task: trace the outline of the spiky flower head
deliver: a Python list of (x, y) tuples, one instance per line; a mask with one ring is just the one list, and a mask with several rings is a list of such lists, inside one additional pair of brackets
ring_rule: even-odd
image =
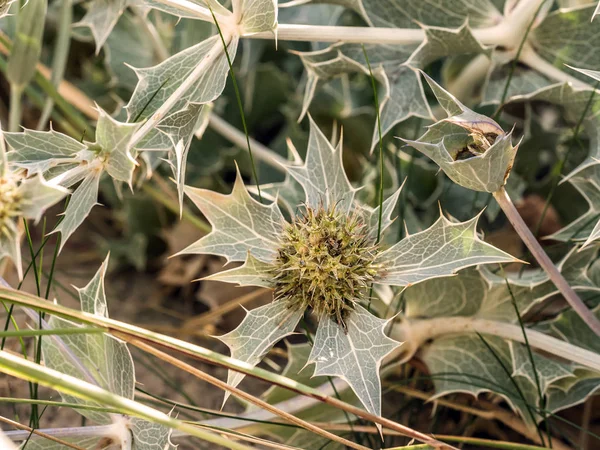
[[(276, 342), (293, 332), (306, 310), (314, 312), (319, 322), (309, 362), (316, 364), (315, 375), (341, 376), (346, 380), (369, 411), (380, 415), (381, 396), (378, 372), (382, 360), (399, 344), (386, 336), (384, 330), (388, 321), (378, 317), (360, 305), (370, 303), (368, 296), (373, 284), (405, 286), (432, 278), (450, 275), (462, 268), (481, 263), (514, 261), (513, 257), (479, 240), (475, 231), (477, 217), (464, 223), (454, 223), (442, 217), (431, 227), (390, 246), (378, 242), (378, 229), (383, 233), (393, 222), (391, 217), (400, 193), (399, 189), (376, 210), (359, 202), (343, 168), (340, 144), (334, 148), (311, 119), (308, 149), (304, 164), (286, 167), (287, 174), (285, 182), (261, 187), (262, 195), (276, 201), (261, 203), (251, 196), (238, 176), (231, 194), (223, 195), (208, 190), (186, 187), (186, 192), (213, 226), (212, 232), (181, 252), (223, 255), (229, 261), (244, 261), (244, 265), (207, 277), (214, 280), (272, 288), (275, 301), (251, 311), (236, 329), (219, 338), (229, 346), (233, 357), (252, 365), (256, 365)], [(243, 374), (230, 371), (227, 382), (234, 386), (244, 378)], [(286, 220), (278, 205), (283, 205), (291, 219)]]
[(292, 308), (310, 308), (318, 317), (327, 316), (332, 318), (346, 330), (344, 318), (366, 295), (366, 291), (382, 268), (375, 260), (378, 253), (378, 246), (368, 234), (363, 218), (356, 214), (349, 216), (340, 213), (333, 207), (326, 209), (321, 205), (315, 209), (308, 207), (294, 218), (293, 222), (285, 227), (273, 268), (274, 298), (288, 302)]

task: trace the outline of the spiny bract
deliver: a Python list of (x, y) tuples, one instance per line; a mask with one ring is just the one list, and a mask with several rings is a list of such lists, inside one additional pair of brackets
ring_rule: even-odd
[(338, 213), (333, 207), (326, 210), (322, 207), (315, 209), (307, 207), (304, 214), (299, 215), (285, 228), (273, 271), (274, 289), (274, 299), (288, 300), (290, 307), (311, 308), (319, 318), (325, 315), (335, 318), (338, 324), (346, 328), (344, 320), (345, 314), (354, 309), (354, 304), (364, 298), (365, 291), (374, 280), (381, 266), (374, 262), (379, 248), (368, 235), (363, 219), (359, 215), (348, 216)]
[[(250, 311), (236, 329), (218, 338), (229, 346), (233, 357), (255, 366), (276, 342), (294, 332), (306, 309), (312, 309), (319, 321), (309, 362), (315, 364), (315, 375), (339, 376), (344, 378), (370, 413), (381, 414), (381, 389), (378, 371), (382, 361), (399, 343), (387, 337), (384, 331), (388, 321), (378, 317), (360, 305), (370, 303), (369, 293), (373, 284), (404, 286), (433, 278), (451, 275), (461, 268), (484, 263), (515, 261), (511, 256), (481, 241), (476, 234), (477, 217), (464, 223), (454, 223), (442, 217), (429, 228), (390, 245), (385, 245), (384, 233), (393, 222), (392, 217), (400, 193), (399, 189), (381, 205), (381, 212), (359, 202), (342, 165), (341, 144), (334, 148), (311, 119), (308, 148), (304, 165), (288, 166), (285, 182), (261, 188), (265, 202), (256, 201), (249, 193), (238, 175), (231, 194), (225, 195), (208, 190), (186, 187), (186, 192), (213, 226), (212, 232), (181, 253), (218, 254), (230, 261), (246, 261), (241, 266), (212, 275), (208, 279), (272, 288), (275, 298), (273, 302)], [(244, 375), (230, 370), (227, 382), (235, 387), (243, 379)], [(286, 221), (277, 203), (284, 204), (291, 217), (291, 224)], [(379, 308), (378, 301), (374, 298), (370, 309), (385, 311), (385, 307)], [(376, 245), (379, 228), (383, 237), (381, 245)], [(267, 204), (266, 195), (279, 201)]]

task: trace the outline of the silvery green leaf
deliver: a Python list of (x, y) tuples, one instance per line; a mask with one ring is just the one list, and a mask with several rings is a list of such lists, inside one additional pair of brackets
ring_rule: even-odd
[(174, 450), (178, 447), (171, 443), (170, 438), (172, 431), (171, 429), (161, 425), (143, 420), (133, 417), (130, 425), (133, 436), (133, 443), (132, 450)]
[(511, 101), (513, 97), (526, 95), (551, 85), (553, 83), (534, 70), (517, 66), (512, 71), (512, 62), (508, 61), (506, 64), (493, 67), (488, 73), (483, 89), (483, 94), (482, 105), (487, 105), (492, 104), (497, 105), (501, 102), (508, 79), (510, 76), (510, 81), (506, 95), (505, 103)]
[(148, 36), (145, 21), (149, 19), (140, 15), (127, 13), (122, 15), (120, 19), (108, 37), (104, 46), (103, 51), (107, 68), (117, 86), (125, 88), (131, 93), (134, 89), (138, 80), (135, 74), (128, 65), (136, 67), (147, 67), (156, 63), (156, 56), (152, 41)]
[(288, 172), (304, 189), (306, 196), (306, 206), (313, 208), (323, 207), (328, 208), (334, 207), (341, 212), (349, 212), (354, 203), (355, 190), (351, 185), (344, 170), (342, 162), (342, 151), (340, 147), (334, 148), (310, 117), (310, 133), (305, 164), (301, 166), (288, 166)]
[[(282, 206), (290, 217), (294, 216), (299, 205), (301, 205), (305, 198), (305, 194), (301, 185), (286, 171), (284, 182), (271, 183), (260, 186), (261, 192), (265, 197), (269, 197), (273, 200), (277, 199), (278, 203)], [(255, 187), (249, 186), (248, 190), (254, 194), (257, 194)]]
[(600, 96), (596, 95), (593, 89), (587, 88), (576, 88), (570, 83), (564, 83), (562, 84), (555, 84), (538, 90), (527, 95), (520, 96), (516, 96), (511, 99), (513, 102), (532, 101), (538, 101), (551, 103), (560, 106), (564, 119), (570, 123), (575, 124), (581, 122), (590, 141), (590, 149), (588, 157), (578, 166), (566, 176), (569, 178), (580, 172), (588, 167), (598, 164), (600, 157), (600, 136), (598, 135), (600, 128), (600, 123), (597, 115), (600, 110)]
[[(254, 366), (259, 363), (269, 350), (279, 341), (293, 332), (304, 313), (304, 309), (290, 308), (288, 301), (276, 301), (247, 312), (246, 316), (239, 326), (230, 332), (217, 338), (229, 347), (232, 357)], [(232, 386), (237, 386), (245, 376), (245, 374), (229, 370), (227, 383)], [(230, 394), (226, 393), (224, 402)]]
[(537, 53), (556, 67), (562, 67), (566, 64), (593, 69), (600, 69), (600, 49), (589, 45), (596, 38), (600, 25), (590, 21), (595, 6), (589, 4), (584, 6), (567, 9), (557, 9), (546, 16), (542, 23), (533, 29), (530, 34), (529, 40)]
[(283, 229), (285, 222), (280, 210), (275, 203), (264, 205), (253, 199), (245, 188), (239, 171), (231, 194), (227, 195), (220, 194), (210, 190), (193, 188), (186, 185), (185, 191), (188, 196), (200, 210), (211, 224), (213, 228), (212, 232), (184, 250), (179, 254), (193, 253), (204, 254), (214, 254), (223, 256), (229, 261), (244, 261), (249, 251), (256, 258), (265, 262), (270, 262), (275, 258), (279, 244), (279, 237)]
[(385, 274), (377, 281), (383, 284), (388, 284), (400, 286), (408, 286), (432, 278), (449, 276), (464, 268), (480, 264), (514, 262), (515, 258), (483, 241), (477, 236), (476, 227), (479, 216), (463, 223), (454, 223), (442, 216), (429, 229), (409, 236), (377, 256), (377, 262), (385, 268)]
[(23, 89), (31, 80), (35, 73), (37, 64), (40, 58), (42, 47), (42, 41), (47, 9), (47, 0), (31, 0), (22, 5), (17, 17), (17, 22), (14, 42), (8, 59), (8, 63), (5, 74), (11, 85), (19, 89)]
[(547, 238), (564, 242), (573, 241), (585, 241), (585, 245), (589, 244), (600, 236), (600, 223), (597, 216), (600, 212), (600, 166), (594, 164), (577, 172), (576, 175), (569, 178), (569, 182), (576, 188), (589, 205), (589, 210), (557, 232)]
[(172, 114), (159, 123), (157, 127), (158, 132), (167, 137), (173, 143), (169, 148), (175, 150), (170, 152), (170, 156), (169, 160), (173, 169), (177, 187), (180, 210), (182, 212), (187, 156), (195, 131), (203, 124), (206, 126), (212, 108), (207, 105), (190, 104), (184, 109), (176, 112)]
[(600, 375), (596, 372), (583, 369), (574, 369), (575, 377), (564, 378), (553, 384), (547, 389), (547, 398), (546, 409), (553, 411), (558, 411), (581, 403), (597, 392), (600, 387)]
[(129, 143), (134, 132), (139, 128), (140, 124), (132, 124), (122, 123), (117, 121), (104, 111), (100, 109), (100, 115), (97, 123), (96, 136), (96, 144), (101, 147), (103, 156), (105, 157), (104, 166), (107, 173), (115, 180), (124, 182), (131, 186), (136, 162), (130, 151)]
[(273, 265), (259, 260), (253, 257), (250, 251), (244, 264), (238, 267), (216, 273), (204, 278), (204, 280), (208, 280), (225, 282), (238, 284), (241, 286), (259, 286), (269, 288), (273, 288)]
[[(126, 108), (129, 121), (140, 121), (150, 116), (167, 100), (215, 46), (223, 47), (220, 36), (214, 36), (173, 56), (156, 66), (143, 69), (134, 69), (139, 79), (138, 84)], [(202, 104), (212, 101), (220, 95), (224, 88), (229, 68), (225, 55), (223, 51), (216, 60), (203, 74), (195, 85), (181, 97), (171, 110), (175, 112), (185, 108), (190, 103)], [(231, 59), (235, 57), (238, 39), (234, 37), (228, 47), (228, 51)]]
[[(74, 334), (70, 335), (52, 336), (44, 340), (42, 351), (44, 362), (48, 367), (83, 380), (106, 389), (115, 394), (132, 399), (134, 394), (134, 381), (133, 361), (125, 343), (105, 334)], [(81, 409), (77, 412), (99, 424), (108, 424), (112, 422), (111, 414), (98, 411)], [(53, 317), (48, 322), (49, 328), (70, 328), (79, 326), (71, 322)], [(97, 404), (66, 394), (60, 394), (64, 402), (101, 406)]]
[(91, 314), (95, 314), (104, 317), (108, 317), (108, 313), (104, 282), (105, 277), (109, 261), (109, 256), (108, 254), (99, 269), (94, 276), (86, 286), (82, 288), (76, 288), (79, 296), (82, 311)]
[(90, 28), (92, 34), (96, 43), (96, 53), (99, 53), (101, 49), (129, 2), (128, 0), (92, 0), (90, 3), (86, 13), (80, 22), (73, 25), (78, 26), (84, 26)]
[[(18, 447), (21, 449), (25, 448), (27, 450), (67, 450), (69, 447), (59, 443), (37, 436), (34, 433), (25, 446)], [(101, 437), (76, 437), (74, 438), (61, 438), (61, 440), (85, 449), (88, 450), (97, 450), (102, 448), (98, 446)]]
[(101, 172), (91, 172), (74, 191), (71, 196), (69, 202), (65, 211), (63, 219), (53, 232), (61, 232), (61, 237), (60, 249), (61, 251), (67, 240), (89, 214), (91, 210), (97, 203), (99, 183)]
[(23, 180), (18, 187), (18, 191), (21, 197), (20, 210), (23, 216), (28, 219), (32, 219), (37, 223), (46, 209), (55, 204), (66, 196), (70, 191), (58, 185), (49, 183), (44, 179), (42, 175), (39, 173), (31, 178)]
[[(382, 207), (382, 211), (381, 234), (396, 220), (392, 216), (395, 212), (399, 197), (403, 186), (400, 186), (394, 193), (383, 202)], [(379, 213), (380, 207), (378, 206), (374, 209), (363, 204), (363, 208), (367, 217), (366, 221), (369, 232), (369, 237), (376, 238), (379, 225)]]
[(319, 3), (329, 3), (341, 5), (354, 10), (361, 15), (371, 26), (405, 28), (414, 28), (416, 22), (431, 26), (454, 27), (461, 26), (467, 19), (473, 27), (486, 27), (496, 25), (502, 16), (490, 0), (474, 0), (466, 2), (459, 0), (442, 0), (430, 3), (417, 0), (318, 0)]
[(443, 28), (435, 26), (424, 26), (425, 39), (410, 57), (407, 63), (413, 67), (418, 68), (424, 68), (432, 62), (444, 57), (462, 54), (483, 54), (491, 59), (493, 47), (482, 45), (473, 35), (466, 21), (457, 29), (447, 28)]
[[(525, 380), (535, 389), (537, 384), (536, 377), (539, 382), (542, 393), (546, 391), (550, 385), (564, 378), (573, 378), (575, 377), (569, 364), (564, 363), (538, 355), (537, 353), (533, 353), (533, 362), (525, 345), (518, 343), (510, 342), (513, 372), (512, 373), (513, 377), (519, 377)], [(533, 365), (535, 363), (535, 372)]]
[[(365, 45), (364, 50), (368, 54), (374, 77), (382, 86), (380, 90), (380, 117), (383, 136), (387, 134), (394, 125), (413, 116), (429, 119), (431, 115), (425, 96), (420, 78), (413, 68), (404, 63), (416, 48), (415, 46)], [(361, 73), (366, 76), (370, 76), (362, 46), (353, 44), (334, 44), (326, 49), (313, 52), (298, 53), (305, 67), (308, 77), (303, 103), (302, 117), (307, 112), (319, 82), (325, 82), (343, 74), (354, 73)], [(378, 133), (376, 128), (373, 134), (373, 145), (378, 141)]]
[(240, 31), (243, 35), (267, 31), (272, 31), (276, 29), (278, 11), (277, 0), (242, 0), (238, 3), (242, 11), (240, 15), (241, 19), (240, 23), (241, 27)]
[(26, 129), (23, 132), (15, 133), (4, 132), (4, 136), (12, 151), (8, 151), (8, 158), (11, 165), (26, 169), (31, 172), (44, 172), (54, 166), (71, 162), (78, 162), (86, 159), (87, 146), (80, 142), (66, 135), (53, 130), (47, 131), (38, 131)]
[(381, 386), (379, 371), (383, 358), (401, 344), (385, 336), (384, 329), (389, 321), (377, 318), (359, 305), (355, 305), (354, 310), (349, 312), (345, 320), (346, 330), (329, 317), (321, 317), (308, 363), (315, 363), (315, 376), (335, 376), (343, 378), (349, 385), (365, 407), (367, 411), (377, 415), (381, 415)]
[(475, 333), (450, 336), (435, 340), (421, 351), (419, 356), (425, 363), (433, 378), (436, 393), (435, 398), (455, 392), (469, 393), (476, 396), (483, 392), (490, 391), (496, 392), (509, 400), (512, 405), (521, 411), (527, 411), (523, 401), (502, 366), (511, 369), (511, 356), (508, 343), (501, 339), (494, 336), (483, 337), (502, 363), (499, 362), (493, 354)]

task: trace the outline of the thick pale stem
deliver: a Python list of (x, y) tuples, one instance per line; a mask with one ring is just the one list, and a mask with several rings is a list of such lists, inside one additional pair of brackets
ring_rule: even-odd
[(21, 86), (12, 85), (10, 92), (10, 99), (9, 122), (9, 132), (18, 132), (21, 120), (22, 110), (21, 106), (22, 94), (23, 90)]
[(529, 45), (525, 45), (520, 56), (519, 61), (536, 71), (541, 73), (552, 80), (560, 82), (568, 82), (579, 88), (591, 88), (592, 86), (570, 75), (559, 68), (554, 66), (543, 58)]
[[(223, 53), (226, 50), (220, 41), (212, 47), (203, 59), (190, 74), (185, 80), (171, 95), (143, 124), (133, 135), (129, 145), (133, 147), (143, 139), (169, 112), (178, 101), (197, 83), (200, 78), (206, 71)], [(228, 46), (232, 37), (226, 30), (223, 37)]]
[(498, 203), (506, 215), (512, 225), (534, 257), (540, 265), (545, 271), (567, 301), (586, 324), (593, 330), (596, 335), (600, 336), (600, 322), (596, 316), (587, 307), (571, 287), (551, 260), (542, 248), (521, 217), (504, 188), (502, 188), (493, 194)]
[[(406, 357), (410, 357), (428, 340), (447, 335), (478, 332), (482, 334), (491, 335), (525, 344), (523, 332), (520, 325), (472, 317), (440, 317), (429, 319), (417, 320), (403, 319), (392, 328), (390, 337), (405, 342), (406, 350)], [(600, 371), (600, 355), (596, 353), (547, 335), (536, 330), (526, 329), (529, 345), (534, 348), (548, 353), (565, 360), (580, 364), (595, 371)]]
[(485, 78), (491, 66), (492, 62), (487, 56), (482, 54), (475, 57), (467, 64), (456, 78), (448, 83), (448, 91), (457, 97), (458, 99), (463, 100), (469, 97)]
[[(245, 134), (215, 114), (211, 114), (209, 121), (209, 126), (220, 135), (235, 145), (243, 149), (248, 149)], [(251, 147), (254, 155), (258, 160), (262, 161), (281, 172), (285, 172), (284, 166), (288, 165), (288, 161), (265, 146), (252, 138), (250, 138)]]

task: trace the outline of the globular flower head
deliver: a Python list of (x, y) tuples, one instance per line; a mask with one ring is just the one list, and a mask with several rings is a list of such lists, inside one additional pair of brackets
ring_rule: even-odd
[(325, 208), (321, 206), (315, 209), (308, 207), (294, 218), (293, 222), (285, 227), (273, 266), (274, 299), (288, 302), (290, 306), (304, 309), (309, 308), (319, 317), (331, 317), (345, 329), (345, 317), (366, 295), (366, 291), (379, 273), (383, 266), (375, 261), (379, 248), (367, 231), (363, 218), (358, 215), (348, 216), (337, 212), (335, 207)]
[[(451, 275), (461, 268), (481, 263), (515, 261), (512, 257), (480, 240), (475, 231), (477, 217), (464, 223), (454, 223), (442, 217), (431, 227), (390, 246), (384, 246), (378, 238), (391, 224), (400, 189), (375, 209), (357, 201), (356, 192), (343, 169), (341, 143), (334, 148), (311, 119), (308, 148), (304, 164), (286, 167), (286, 181), (261, 188), (265, 201), (268, 196), (274, 202), (263, 204), (251, 196), (238, 176), (230, 195), (225, 195), (206, 190), (187, 187), (186, 192), (213, 226), (212, 232), (181, 253), (210, 253), (224, 256), (229, 261), (245, 262), (241, 266), (212, 275), (209, 279), (271, 288), (274, 293), (274, 302), (250, 311), (238, 328), (219, 338), (230, 347), (232, 356), (252, 365), (256, 365), (276, 342), (293, 332), (306, 310), (314, 312), (319, 321), (309, 362), (316, 364), (315, 375), (341, 376), (345, 379), (369, 411), (380, 415), (381, 395), (378, 371), (383, 358), (399, 345), (383, 333), (388, 321), (375, 316), (365, 308), (373, 284), (405, 286), (436, 277)], [(235, 386), (244, 378), (243, 374), (229, 372), (228, 383)], [(285, 205), (292, 218), (287, 221), (277, 204)]]
[(416, 141), (404, 141), (435, 161), (451, 180), (462, 186), (473, 190), (493, 193), (505, 185), (511, 170), (518, 147), (512, 145), (511, 133), (507, 133), (491, 118), (474, 112), (465, 106), (425, 74), (423, 74), (448, 117), (430, 126), (427, 132)]

